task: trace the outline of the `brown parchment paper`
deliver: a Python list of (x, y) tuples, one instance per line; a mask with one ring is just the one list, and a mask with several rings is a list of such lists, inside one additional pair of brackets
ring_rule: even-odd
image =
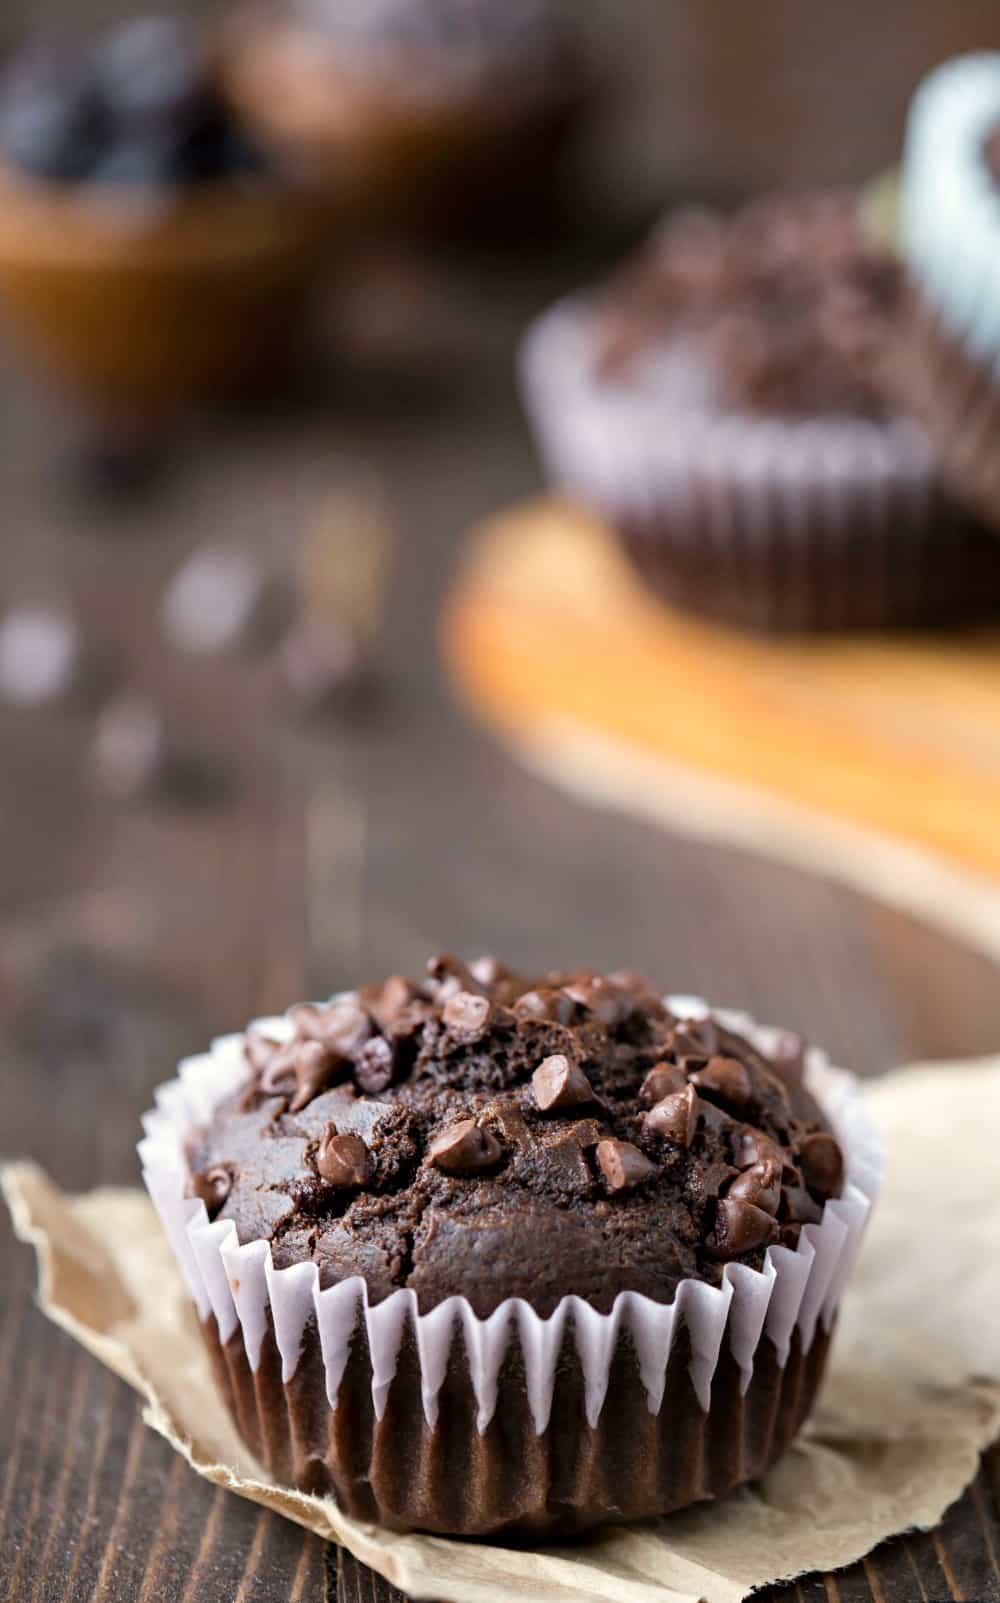
[(407, 1593), (453, 1603), (739, 1603), (752, 1587), (814, 1569), (832, 1569), (853, 1561), (889, 1535), (911, 1527), (931, 1528), (974, 1476), (980, 1451), (1000, 1433), (1000, 1188), (996, 1183), (996, 1133), (1000, 1126), (1000, 1058), (902, 1070), (872, 1085), (869, 1094), (889, 1147), (888, 1179), (840, 1318), (828, 1382), (816, 1414), (799, 1442), (760, 1485), (653, 1525), (607, 1530), (574, 1545), (526, 1551), (417, 1535), (399, 1536), (347, 1520), (333, 1504), (271, 1484), (240, 1442), (215, 1392), (192, 1310), (150, 1204), (139, 1190), (101, 1189), (80, 1197), (65, 1197), (33, 1164), (10, 1164), (1, 1177), (16, 1229), (39, 1253), (39, 1300), (45, 1312), (141, 1393), (146, 1421), (168, 1439), (198, 1473), (341, 1543)]

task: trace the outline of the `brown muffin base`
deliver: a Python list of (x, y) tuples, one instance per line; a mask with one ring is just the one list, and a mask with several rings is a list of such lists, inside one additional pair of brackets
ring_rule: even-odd
[(762, 1339), (750, 1388), (741, 1397), (739, 1370), (726, 1343), (713, 1380), (711, 1410), (700, 1408), (688, 1372), (690, 1349), (686, 1329), (674, 1341), (660, 1413), (651, 1414), (631, 1340), (623, 1335), (613, 1358), (607, 1399), (595, 1429), (585, 1420), (583, 1372), (569, 1325), (559, 1359), (550, 1424), (540, 1437), (534, 1432), (516, 1333), (500, 1373), (496, 1411), (482, 1436), (476, 1431), (476, 1401), (459, 1335), (451, 1352), (434, 1429), (427, 1426), (421, 1401), (419, 1364), (412, 1326), (406, 1330), (383, 1418), (376, 1420), (371, 1394), (371, 1371), (364, 1322), (359, 1320), (335, 1410), (328, 1406), (321, 1350), (314, 1325), (307, 1326), (297, 1372), (286, 1386), (281, 1379), (281, 1360), (269, 1327), (256, 1374), (250, 1369), (239, 1330), (223, 1345), (212, 1317), (201, 1327), (219, 1387), (242, 1438), (276, 1480), (314, 1494), (332, 1494), (348, 1515), (390, 1527), (470, 1536), (571, 1535), (596, 1524), (641, 1520), (721, 1495), (763, 1473), (785, 1449), (811, 1409), (825, 1367), (830, 1334), (819, 1328), (809, 1352), (803, 1353), (796, 1331), (784, 1370), (769, 1339)]
[(818, 496), (815, 510), (805, 505), (792, 525), (776, 495), (774, 521), (767, 533), (744, 524), (738, 494), (729, 498), (723, 539), (707, 513), (705, 529), (677, 531), (660, 522), (620, 520), (616, 529), (625, 551), (646, 584), (673, 605), (730, 626), (765, 634), (798, 634), (968, 627), (1000, 620), (1000, 539), (940, 494), (917, 521), (911, 497), (902, 489), (881, 499), (838, 506)]
[(971, 354), (961, 338), (952, 333), (913, 282), (907, 286), (905, 332), (897, 358), (898, 391), (909, 411), (923, 423), (940, 458), (942, 474), (954, 494), (1000, 532), (1000, 382), (995, 371)]

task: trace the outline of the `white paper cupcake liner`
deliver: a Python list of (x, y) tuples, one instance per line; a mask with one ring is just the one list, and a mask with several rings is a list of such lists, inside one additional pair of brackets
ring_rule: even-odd
[(735, 411), (720, 414), (698, 390), (694, 371), (686, 384), (676, 371), (685, 358), (682, 343), (646, 355), (625, 381), (602, 380), (595, 370), (597, 303), (579, 296), (557, 304), (533, 323), (521, 347), (521, 374), (524, 397), (547, 470), (556, 483), (613, 519), (666, 521), (673, 537), (726, 546), (738, 521), (740, 532), (769, 541), (777, 526), (806, 538), (850, 527), (860, 506), (868, 519), (871, 507), (908, 504), (907, 522), (931, 517), (936, 476), (929, 442), (920, 425), (905, 417), (879, 421), (847, 416), (811, 420)]
[[(285, 1384), (295, 1375), (307, 1322), (314, 1316), (324, 1363), (328, 1402), (334, 1410), (360, 1313), (367, 1330), (375, 1417), (382, 1418), (406, 1327), (415, 1332), (425, 1419), (432, 1428), (457, 1326), (461, 1327), (477, 1404), (477, 1428), (484, 1433), (496, 1409), (498, 1377), (515, 1327), (519, 1336), (532, 1419), (539, 1436), (548, 1423), (566, 1322), (570, 1319), (585, 1381), (586, 1420), (595, 1427), (607, 1392), (611, 1362), (623, 1330), (630, 1332), (651, 1414), (660, 1411), (671, 1346), (683, 1324), (691, 1347), (690, 1375), (700, 1406), (707, 1412), (722, 1345), (728, 1341), (746, 1393), (760, 1342), (767, 1336), (783, 1368), (796, 1330), (807, 1353), (820, 1323), (830, 1328), (880, 1185), (883, 1153), (856, 1080), (813, 1047), (806, 1058), (805, 1084), (822, 1108), (846, 1155), (846, 1178), (842, 1198), (826, 1203), (820, 1223), (803, 1227), (797, 1248), (770, 1247), (760, 1272), (740, 1264), (726, 1264), (719, 1287), (685, 1279), (668, 1307), (632, 1291), (618, 1295), (609, 1313), (599, 1313), (578, 1297), (568, 1296), (544, 1319), (523, 1299), (510, 1299), (483, 1320), (460, 1295), (420, 1314), (415, 1292), (401, 1289), (373, 1306), (360, 1276), (321, 1290), (317, 1266), (311, 1262), (275, 1270), (267, 1240), (239, 1243), (233, 1223), (209, 1220), (204, 1203), (185, 1195), (190, 1172), (186, 1154), (217, 1106), (248, 1079), (241, 1034), (216, 1039), (208, 1053), (182, 1061), (177, 1078), (158, 1089), (139, 1148), (144, 1178), (203, 1322), (213, 1315), (223, 1346), (240, 1329), (248, 1363), (257, 1372), (268, 1324), (272, 1324)], [(743, 1013), (712, 1010), (721, 1025), (742, 1034), (767, 1056), (779, 1032), (758, 1026)], [(667, 997), (667, 1005), (679, 1017), (704, 1017), (710, 1011), (702, 999)], [(287, 1019), (266, 1019), (259, 1025), (274, 1038), (290, 1029)]]

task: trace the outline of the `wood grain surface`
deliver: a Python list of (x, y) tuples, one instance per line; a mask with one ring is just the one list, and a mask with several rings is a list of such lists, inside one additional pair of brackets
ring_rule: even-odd
[[(140, 504), (88, 501), (66, 487), (69, 423), (13, 368), (0, 376), (2, 599), (61, 590), (79, 605), (94, 637), (117, 646), (126, 674), (162, 698), (183, 737), (225, 763), (229, 792), (198, 807), (115, 806), (95, 794), (85, 763), (91, 722), (85, 711), (0, 715), (0, 1049), (0, 1152), (36, 1156), (65, 1187), (135, 1181), (138, 1116), (180, 1055), (251, 1015), (379, 973), (418, 966), (431, 950), (495, 950), (523, 963), (641, 966), (669, 989), (697, 990), (813, 1033), (841, 1060), (873, 1073), (909, 1057), (995, 1050), (1000, 1042), (997, 972), (985, 959), (837, 887), (722, 849), (692, 845), (633, 822), (578, 808), (516, 771), (451, 705), (436, 661), (434, 619), (463, 527), (533, 488), (538, 478), (512, 390), (509, 343), (528, 310), (583, 266), (549, 265), (479, 271), (460, 281), (414, 269), (383, 283), (378, 339), (344, 353), (298, 411), (202, 427), (180, 443), (161, 481)], [(135, 1396), (42, 1318), (32, 1303), (33, 1262), (0, 1222), (0, 1597), (19, 1603), (294, 1603), (388, 1603), (397, 1594), (345, 1555), (199, 1480), (142, 1423)], [(155, 606), (164, 579), (197, 542), (219, 536), (288, 555), (339, 498), (375, 482), (383, 489), (393, 532), (380, 621), (382, 704), (361, 724), (301, 728), (284, 706), (265, 658), (201, 663), (173, 658), (160, 637)], [(919, 1599), (1000, 1599), (999, 1462), (992, 1462), (935, 1533), (901, 1538), (837, 1577), (815, 1577), (769, 1595), (772, 1603), (907, 1603)]]
[(994, 628), (954, 636), (760, 637), (720, 628), (660, 604), (634, 571), (613, 533), (601, 520), (555, 498), (541, 497), (491, 518), (469, 541), (469, 558), (447, 604), (445, 641), (456, 683), (480, 716), (523, 743), (560, 727), (589, 732), (624, 750), (703, 774), (913, 845), (997, 879), (1000, 875), (1000, 632)]

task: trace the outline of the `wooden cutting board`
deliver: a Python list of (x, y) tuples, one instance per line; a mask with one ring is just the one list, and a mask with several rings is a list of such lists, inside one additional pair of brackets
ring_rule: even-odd
[(606, 739), (604, 762), (614, 763), (614, 747), (694, 769), (936, 852), (1000, 878), (1000, 632), (944, 638), (890, 637), (772, 641), (721, 630), (668, 609), (644, 590), (603, 525), (567, 504), (544, 498), (517, 507), (475, 530), (442, 618), (444, 654), (462, 696), (481, 717), (520, 746), (543, 738), (559, 743), (561, 729), (583, 728)]

